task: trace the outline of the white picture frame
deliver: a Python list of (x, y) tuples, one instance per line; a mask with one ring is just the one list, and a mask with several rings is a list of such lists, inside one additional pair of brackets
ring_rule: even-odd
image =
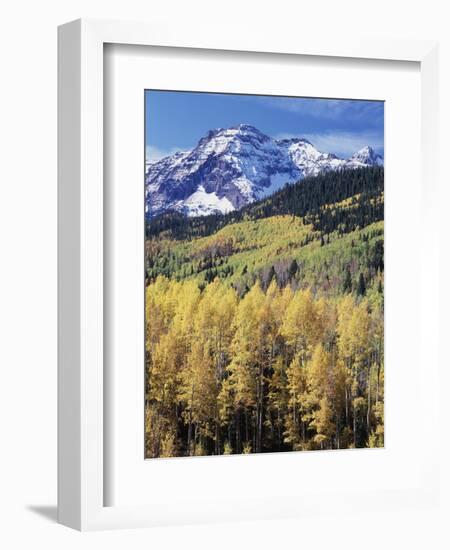
[[(434, 242), (432, 218), (436, 211), (437, 172), (438, 72), (438, 45), (431, 41), (364, 40), (311, 37), (303, 33), (298, 37), (268, 38), (252, 30), (245, 36), (233, 37), (224, 29), (211, 29), (200, 36), (180, 23), (167, 28), (152, 23), (79, 20), (60, 27), (58, 35), (59, 138), (58, 153), (59, 220), (58, 225), (59, 314), (58, 387), (58, 518), (60, 523), (81, 530), (138, 527), (208, 521), (214, 521), (220, 507), (207, 513), (201, 507), (189, 506), (184, 513), (137, 504), (129, 506), (105, 506), (104, 445), (104, 299), (104, 201), (103, 184), (104, 44), (118, 44), (284, 54), (368, 60), (407, 61), (420, 63), (421, 95), (421, 173), (424, 225), (428, 242)], [(427, 473), (424, 469), (419, 487), (392, 493), (389, 505), (396, 506), (435, 502), (438, 494), (437, 452), (431, 447)], [(426, 302), (420, 304), (422, 316), (435, 321), (438, 315), (437, 274), (438, 249), (429, 246), (422, 254), (420, 269), (434, 291)], [(232, 512), (220, 519), (254, 519), (271, 516), (264, 499), (255, 499), (251, 507), (232, 502)], [(431, 351), (426, 378), (420, 390), (438, 398), (438, 357)], [(308, 512), (308, 504), (301, 502), (296, 506), (287, 500), (284, 504), (278, 502), (279, 515), (300, 515)], [(351, 504), (351, 499), (338, 490), (334, 502)], [(438, 415), (436, 407), (429, 412), (430, 419)]]

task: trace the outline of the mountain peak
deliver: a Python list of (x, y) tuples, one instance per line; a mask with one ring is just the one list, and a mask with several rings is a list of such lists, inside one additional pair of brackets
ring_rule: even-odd
[(378, 155), (377, 154), (371, 146), (367, 145), (363, 147), (352, 156), (354, 157), (374, 158)]
[(214, 213), (223, 213), (240, 208), (273, 193), (288, 183), (297, 182), (305, 177), (317, 175), (324, 172), (346, 168), (381, 165), (384, 160), (369, 146), (365, 146), (346, 161), (331, 153), (319, 151), (310, 141), (303, 137), (275, 140), (250, 124), (242, 123), (228, 128), (217, 128), (208, 132), (191, 151), (179, 153), (148, 165), (146, 177), (146, 215), (150, 217), (168, 210), (175, 210), (190, 216), (208, 215)]
[(199, 141), (197, 147), (205, 147), (215, 152), (218, 148), (222, 153), (222, 149), (235, 141), (244, 140), (255, 140), (261, 142), (265, 142), (271, 139), (266, 135), (252, 125), (243, 123), (238, 125), (227, 128), (218, 128), (211, 130), (203, 137)]
[(303, 136), (298, 136), (300, 137), (292, 137), (284, 138), (277, 140), (277, 143), (284, 144), (304, 143), (307, 144), (312, 145), (312, 144), (307, 138)]
[(247, 137), (252, 138), (259, 140), (265, 141), (271, 139), (271, 138), (255, 127), (246, 123), (242, 123), (235, 126), (233, 126), (227, 129), (222, 129), (221, 133), (229, 137), (234, 137), (243, 138)]
[(350, 157), (349, 161), (371, 166), (379, 165), (383, 165), (383, 157), (377, 153), (375, 151), (370, 145), (366, 145)]
[(253, 126), (249, 124), (245, 123), (242, 123), (232, 127), (232, 129), (236, 129), (242, 132), (249, 132), (254, 133), (261, 134), (262, 132)]

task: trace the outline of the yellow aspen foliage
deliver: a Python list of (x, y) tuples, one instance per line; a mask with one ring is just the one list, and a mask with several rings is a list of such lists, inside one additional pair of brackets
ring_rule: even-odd
[(311, 291), (309, 289), (296, 292), (287, 308), (283, 324), (281, 328), (281, 334), (285, 339), (287, 344), (293, 349), (294, 353), (300, 352), (307, 355), (311, 353), (312, 350), (321, 337), (322, 333), (322, 320), (320, 317), (318, 309), (313, 299)]
[(193, 280), (176, 281), (159, 276), (146, 288), (146, 419), (146, 457), (159, 457), (213, 454), (253, 453), (265, 450), (303, 450), (360, 447), (381, 447), (384, 443), (384, 328), (382, 308), (368, 297), (346, 295), (333, 298), (313, 295), (311, 289), (294, 290), (289, 284), (282, 289), (274, 278), (264, 292), (257, 280), (241, 298), (235, 289), (217, 278), (202, 288)]

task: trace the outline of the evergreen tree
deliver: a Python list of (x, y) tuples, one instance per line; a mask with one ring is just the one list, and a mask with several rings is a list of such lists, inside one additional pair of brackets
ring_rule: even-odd
[(274, 266), (272, 265), (269, 271), (267, 278), (267, 285), (265, 286), (269, 287), (272, 281), (275, 280), (276, 282), (276, 272)]
[(342, 290), (344, 294), (346, 294), (351, 293), (352, 289), (352, 282), (351, 275), (349, 267), (347, 267), (346, 270), (343, 284), (343, 288)]
[(298, 269), (298, 264), (295, 258), (294, 258), (291, 263), (288, 271), (289, 279), (293, 279), (297, 273)]
[(357, 290), (357, 294), (360, 296), (364, 296), (366, 292), (366, 285), (363, 273), (361, 272), (359, 276), (358, 286)]

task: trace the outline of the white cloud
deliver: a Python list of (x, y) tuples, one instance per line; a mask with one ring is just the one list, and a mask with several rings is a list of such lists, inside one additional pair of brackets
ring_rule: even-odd
[(361, 132), (335, 131), (328, 131), (320, 133), (307, 133), (302, 135), (286, 134), (277, 135), (275, 139), (284, 139), (304, 137), (310, 141), (316, 148), (322, 152), (333, 153), (341, 157), (345, 158), (350, 156), (365, 146), (368, 145), (378, 152), (383, 152), (384, 146), (383, 136), (376, 132), (368, 131)]
[(349, 100), (310, 98), (298, 98), (281, 97), (277, 98), (261, 98), (261, 100), (266, 106), (297, 114), (309, 116), (317, 119), (328, 120), (341, 120), (345, 119), (355, 121), (366, 120), (374, 117), (381, 120), (383, 114), (382, 103), (378, 101)]

